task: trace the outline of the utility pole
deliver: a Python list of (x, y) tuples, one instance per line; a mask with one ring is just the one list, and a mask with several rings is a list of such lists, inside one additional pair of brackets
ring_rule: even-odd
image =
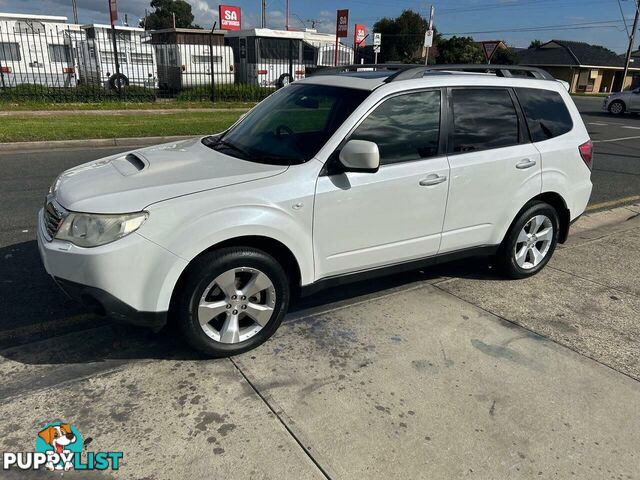
[(72, 6), (74, 21), (75, 24), (79, 24), (78, 13), (77, 6), (77, 2), (76, 0), (72, 0)]
[(631, 55), (633, 50), (633, 46), (635, 41), (635, 36), (638, 25), (640, 14), (640, 0), (636, 3), (636, 9), (634, 21), (632, 30), (630, 36), (628, 49), (626, 54), (625, 65), (621, 87), (620, 91), (624, 91), (624, 86), (628, 72), (631, 59)]
[(261, 26), (262, 28), (266, 28), (266, 0), (261, 0)]
[(288, 31), (289, 29), (289, 0), (285, 0), (285, 30)]
[[(428, 27), (428, 31), (431, 32), (433, 31), (433, 23), (435, 7), (431, 4), (430, 10), (430, 14)], [(425, 66), (428, 65), (429, 52), (430, 48), (431, 47), (427, 46), (426, 47)], [(433, 35), (431, 35), (431, 38), (433, 38)]]

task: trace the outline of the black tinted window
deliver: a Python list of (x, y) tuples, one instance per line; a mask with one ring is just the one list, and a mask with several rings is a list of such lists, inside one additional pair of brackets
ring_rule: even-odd
[(516, 92), (519, 100), (522, 106), (531, 135), (534, 142), (541, 141), (556, 137), (564, 134), (570, 131), (573, 127), (571, 116), (560, 94), (552, 91), (533, 89), (517, 89)]
[(381, 164), (388, 164), (431, 157), (437, 154), (438, 150), (440, 123), (440, 91), (427, 91), (396, 96), (387, 100), (378, 107), (359, 125), (350, 138), (375, 142), (379, 146)]
[(454, 126), (450, 150), (457, 153), (462, 152), (477, 151), (514, 145), (519, 143), (519, 134), (518, 117), (511, 96), (507, 90), (497, 89), (453, 89), (452, 96), (453, 121)]

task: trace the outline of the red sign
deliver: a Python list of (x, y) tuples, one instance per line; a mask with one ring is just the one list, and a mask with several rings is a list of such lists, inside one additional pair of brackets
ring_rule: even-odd
[(482, 42), (482, 46), (485, 57), (486, 58), (488, 62), (490, 62), (497, 51), (499, 46), (501, 42), (497, 41), (493, 41), (491, 42)]
[(348, 37), (348, 14), (349, 12), (347, 8), (342, 10), (337, 10), (336, 36), (340, 38), (341, 37)]
[(219, 5), (219, 12), (220, 28), (223, 30), (241, 30), (241, 7)]
[(362, 24), (356, 24), (355, 26), (354, 41), (355, 45), (359, 47), (363, 47), (366, 46), (365, 38), (366, 36), (366, 26)]
[(109, 0), (110, 21), (112, 26), (115, 25), (116, 20), (118, 19), (117, 6), (117, 1), (115, 0)]

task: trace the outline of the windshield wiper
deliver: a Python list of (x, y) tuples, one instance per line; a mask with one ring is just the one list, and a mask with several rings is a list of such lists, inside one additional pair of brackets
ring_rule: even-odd
[(242, 148), (235, 145), (225, 140), (220, 139), (212, 145), (213, 148), (217, 150), (215, 147), (219, 145), (221, 145), (233, 150), (234, 150), (239, 153), (245, 158), (243, 159), (249, 159), (250, 155), (247, 151)]

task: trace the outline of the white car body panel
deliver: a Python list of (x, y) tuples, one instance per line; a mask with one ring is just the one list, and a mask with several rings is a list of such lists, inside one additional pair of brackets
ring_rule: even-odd
[[(449, 197), (443, 231), (441, 253), (484, 245), (494, 245), (499, 243), (517, 213), (527, 201), (541, 192), (540, 155), (533, 144), (524, 144), (499, 149), (449, 155), (451, 170), (449, 189)], [(520, 170), (515, 165), (528, 160), (537, 162), (533, 167)]]

